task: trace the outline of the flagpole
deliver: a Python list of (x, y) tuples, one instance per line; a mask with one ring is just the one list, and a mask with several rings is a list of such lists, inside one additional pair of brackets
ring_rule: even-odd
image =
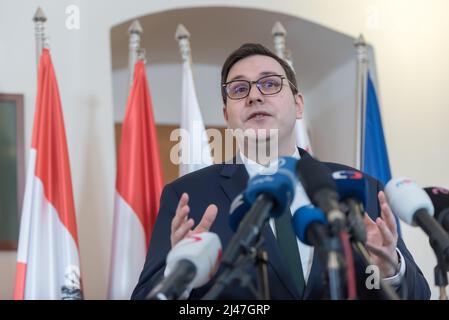
[(354, 44), (357, 50), (357, 89), (356, 112), (356, 168), (363, 171), (364, 165), (365, 136), (366, 118), (366, 107), (367, 87), (368, 65), (367, 45), (363, 36), (361, 34)]
[[(276, 22), (273, 27), (271, 33), (273, 37), (274, 44), (275, 50), (276, 55), (287, 63), (290, 67), (294, 74), (295, 72), (296, 74), (293, 64), (292, 56), (291, 51), (286, 48), (286, 30), (280, 22)], [(295, 127), (296, 145), (304, 149), (310, 153), (313, 154), (312, 146), (311, 145), (309, 135), (307, 131), (307, 125), (306, 114), (303, 114), (302, 118), (296, 120)]]
[(276, 54), (282, 59), (287, 62), (294, 72), (293, 64), (291, 56), (291, 54), (286, 48), (286, 36), (287, 32), (283, 26), (280, 22), (276, 22), (272, 29), (272, 34), (274, 42), (275, 50)]
[[(183, 24), (178, 24), (175, 34), (175, 39), (178, 43), (179, 48), (183, 62), (183, 65), (190, 65), (192, 60), (191, 56), (190, 39), (190, 35), (189, 31), (185, 28)], [(184, 105), (184, 97), (182, 98), (183, 102), (181, 106), (181, 117), (180, 128), (189, 130), (189, 120), (184, 120), (189, 116), (187, 111), (188, 107)], [(179, 168), (179, 177), (191, 171), (191, 165), (189, 164), (192, 157), (191, 156), (190, 148), (192, 147), (189, 142), (188, 147), (188, 164), (180, 163)], [(184, 87), (185, 75), (184, 66), (183, 69), (183, 89)], [(184, 95), (184, 89), (182, 94)], [(186, 138), (182, 138), (183, 141)], [(186, 152), (184, 149), (183, 153)]]
[(35, 33), (36, 49), (36, 53), (37, 69), (39, 65), (40, 56), (44, 47), (45, 47), (45, 30), (44, 25), (47, 20), (47, 19), (43, 11), (40, 7), (38, 7), (34, 16), (33, 17), (33, 21), (35, 25)]
[(141, 36), (143, 33), (143, 29), (141, 25), (137, 19), (133, 21), (128, 30), (129, 36), (129, 67), (128, 65), (129, 71), (129, 86), (131, 87), (133, 82), (134, 70), (135, 64), (139, 58), (141, 51), (140, 44)]
[(195, 89), (192, 68), (192, 62), (190, 40), (190, 33), (182, 24), (178, 24), (175, 34), (175, 39), (178, 43), (183, 62), (182, 65), (182, 89), (181, 112), (181, 119), (180, 123), (182, 143), (181, 150), (181, 160), (179, 167), (180, 176), (185, 174), (205, 167), (213, 164), (213, 159), (211, 155), (208, 136), (204, 123)]
[(190, 34), (186, 28), (181, 24), (179, 24), (176, 31), (175, 36), (175, 38), (178, 42), (179, 47), (183, 61), (183, 62), (188, 61), (190, 64), (191, 60), (190, 38)]

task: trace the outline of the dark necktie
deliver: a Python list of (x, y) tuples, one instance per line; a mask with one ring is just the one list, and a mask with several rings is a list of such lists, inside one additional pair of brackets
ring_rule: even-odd
[(295, 285), (298, 290), (300, 296), (302, 298), (305, 286), (305, 282), (302, 267), (296, 236), (293, 229), (292, 222), (291, 213), (289, 209), (282, 214), (279, 218), (275, 219), (277, 241), (281, 251), (282, 255), (290, 273), (292, 276)]

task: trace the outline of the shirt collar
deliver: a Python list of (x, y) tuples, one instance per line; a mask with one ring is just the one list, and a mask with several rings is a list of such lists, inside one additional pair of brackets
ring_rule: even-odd
[[(240, 158), (245, 166), (246, 169), (250, 178), (263, 173), (267, 173), (268, 171), (275, 170), (277, 167), (278, 159), (276, 159), (270, 162), (269, 165), (265, 166), (258, 163), (248, 158), (240, 151), (239, 150), (239, 154)], [(291, 157), (298, 159), (301, 159), (299, 151), (296, 147), (295, 150)]]

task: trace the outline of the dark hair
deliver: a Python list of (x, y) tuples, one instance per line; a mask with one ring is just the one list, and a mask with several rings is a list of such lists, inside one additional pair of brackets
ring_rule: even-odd
[[(262, 55), (270, 57), (274, 59), (281, 65), (285, 72), (286, 76), (289, 81), (289, 85), (291, 88), (294, 95), (298, 93), (297, 87), (297, 83), (296, 78), (294, 72), (287, 62), (286, 62), (261, 44), (250, 43), (246, 43), (236, 50), (230, 54), (224, 63), (222, 69), (221, 74), (221, 92), (223, 101), (226, 105), (227, 97), (225, 89), (222, 84), (226, 83), (226, 80), (230, 70), (235, 63), (247, 57), (255, 55)], [(295, 87), (293, 87), (290, 83), (291, 82)]]

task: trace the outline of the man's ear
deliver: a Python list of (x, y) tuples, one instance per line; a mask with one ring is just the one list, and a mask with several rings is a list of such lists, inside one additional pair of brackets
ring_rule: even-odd
[(294, 97), (295, 101), (296, 113), (296, 119), (302, 119), (303, 117), (304, 106), (303, 97), (300, 93), (297, 93)]

